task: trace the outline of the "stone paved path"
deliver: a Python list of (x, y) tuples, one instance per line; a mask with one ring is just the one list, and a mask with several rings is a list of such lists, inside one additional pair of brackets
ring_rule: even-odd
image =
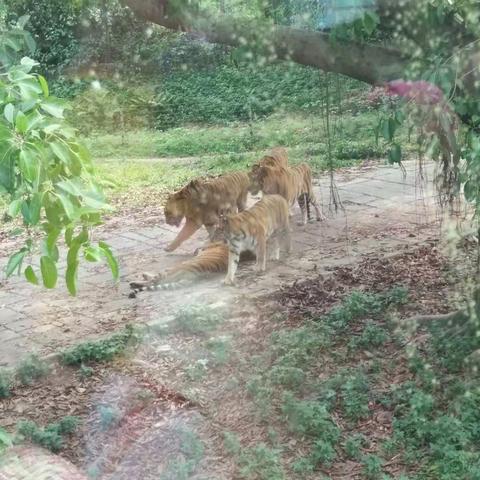
[[(175, 236), (177, 229), (165, 225), (159, 210), (158, 225), (154, 227), (118, 230), (103, 236), (114, 248), (121, 265), (121, 282), (114, 286), (106, 265), (82, 264), (79, 279), (79, 295), (75, 298), (69, 297), (62, 282), (52, 291), (29, 285), (22, 278), (14, 278), (0, 284), (0, 365), (14, 364), (30, 352), (49, 353), (69, 345), (110, 332), (129, 322), (167, 321), (183, 305), (191, 303), (228, 302), (249, 302), (258, 295), (274, 290), (279, 285), (338, 264), (353, 262), (362, 254), (370, 252), (390, 252), (439, 233), (432, 186), (429, 181), (420, 182), (414, 162), (406, 164), (407, 174), (405, 179), (398, 168), (375, 167), (337, 176), (337, 187), (346, 211), (334, 215), (328, 213), (329, 193), (329, 181), (327, 177), (317, 180), (316, 192), (323, 200), (327, 221), (294, 228), (293, 251), (289, 257), (267, 264), (267, 274), (258, 277), (251, 264), (241, 267), (237, 288), (220, 287), (221, 277), (202, 282), (197, 285), (176, 291), (145, 292), (136, 299), (128, 299), (128, 281), (138, 277), (141, 271), (159, 271), (189, 256), (207, 238), (203, 232), (187, 242), (173, 254), (164, 253), (163, 248)], [(7, 258), (0, 258), (0, 268), (3, 272)], [(425, 172), (432, 176), (432, 167)]]

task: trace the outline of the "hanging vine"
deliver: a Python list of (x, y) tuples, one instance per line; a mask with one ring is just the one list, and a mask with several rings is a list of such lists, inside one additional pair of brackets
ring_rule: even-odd
[[(330, 192), (329, 209), (337, 213), (339, 209), (344, 210), (344, 208), (335, 182), (334, 173), (335, 170), (332, 152), (332, 144), (335, 134), (335, 128), (332, 129), (331, 120), (330, 84), (330, 73), (322, 74), (324, 87), (324, 96), (325, 100), (324, 105), (325, 109), (324, 122), (324, 129), (326, 133), (327, 141), (327, 162), (329, 170), (330, 182), (330, 186), (329, 188)], [(340, 98), (338, 98), (339, 104), (341, 103)]]

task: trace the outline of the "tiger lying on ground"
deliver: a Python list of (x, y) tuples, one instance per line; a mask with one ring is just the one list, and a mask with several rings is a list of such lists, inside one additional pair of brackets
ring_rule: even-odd
[(324, 215), (319, 208), (313, 190), (311, 169), (307, 164), (303, 163), (296, 166), (288, 167), (260, 166), (249, 173), (250, 183), (250, 193), (255, 194), (261, 191), (265, 194), (276, 194), (280, 195), (287, 200), (290, 207), (297, 201), (302, 213), (302, 220), (301, 224), (304, 225), (311, 219), (310, 210), (310, 203), (314, 206), (316, 214), (316, 220), (321, 221), (325, 219)]
[[(198, 280), (206, 278), (213, 274), (227, 272), (229, 250), (227, 245), (222, 241), (217, 241), (206, 246), (198, 250), (197, 256), (182, 262), (156, 275), (143, 274), (144, 280), (130, 283), (132, 291), (128, 297), (135, 298), (137, 293), (142, 291), (165, 290), (169, 290), (184, 287)], [(255, 255), (250, 252), (243, 252), (240, 257), (240, 262), (255, 260)]]
[(194, 234), (204, 224), (211, 238), (219, 221), (219, 213), (223, 211), (235, 212), (245, 210), (250, 180), (248, 174), (244, 172), (234, 172), (211, 179), (197, 179), (192, 181), (180, 190), (170, 195), (167, 200), (164, 210), (166, 223), (170, 225), (179, 226), (185, 217), (186, 223), (173, 242), (164, 249), (169, 252), (173, 251)]
[(257, 267), (259, 271), (265, 271), (266, 267), (267, 240), (271, 239), (274, 256), (278, 261), (280, 254), (280, 240), (284, 245), (288, 253), (291, 247), (289, 219), (289, 208), (285, 199), (278, 195), (266, 195), (250, 208), (237, 214), (230, 214), (223, 217), (222, 226), (229, 251), (228, 264), (228, 272), (223, 283), (227, 285), (233, 285), (241, 253), (245, 251), (254, 251), (257, 259)]

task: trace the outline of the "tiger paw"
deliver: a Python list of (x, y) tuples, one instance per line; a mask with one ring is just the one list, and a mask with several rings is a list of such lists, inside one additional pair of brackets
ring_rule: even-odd
[(235, 284), (234, 280), (227, 278), (222, 281), (222, 285), (227, 286), (235, 286)]
[(171, 245), (169, 245), (165, 247), (164, 250), (164, 251), (169, 252), (171, 252), (175, 250), (175, 247)]

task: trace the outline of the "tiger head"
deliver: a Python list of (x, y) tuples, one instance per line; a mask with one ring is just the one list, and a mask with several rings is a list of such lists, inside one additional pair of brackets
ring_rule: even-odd
[(249, 191), (253, 196), (264, 190), (265, 179), (269, 174), (272, 167), (256, 164), (251, 169), (249, 173), (249, 178), (250, 182)]
[(262, 168), (259, 164), (255, 164), (248, 173), (250, 184), (249, 188), (249, 192), (253, 195), (257, 195), (262, 189), (261, 179), (260, 176), (260, 172)]
[(187, 212), (188, 204), (191, 200), (192, 194), (198, 191), (201, 183), (198, 179), (195, 179), (180, 190), (168, 196), (164, 209), (165, 220), (168, 225), (172, 225), (178, 227), (181, 223)]

